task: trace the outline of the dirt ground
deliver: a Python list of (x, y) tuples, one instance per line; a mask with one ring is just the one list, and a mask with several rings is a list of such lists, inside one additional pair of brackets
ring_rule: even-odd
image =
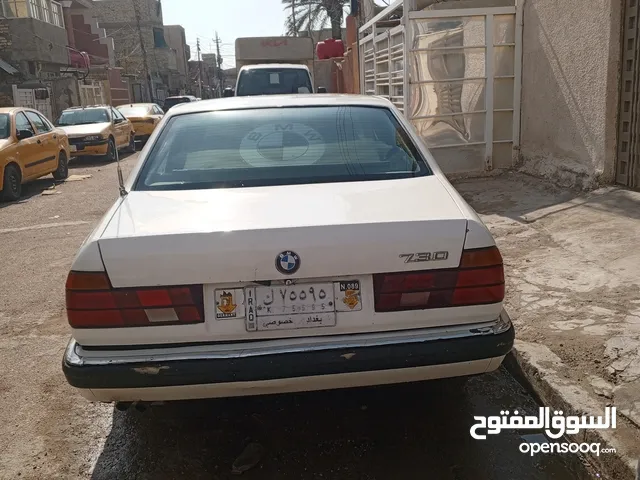
[(549, 366), (597, 399), (603, 409), (607, 405), (615, 406), (634, 431), (627, 438), (629, 455), (640, 458), (640, 321), (640, 193), (613, 187), (603, 188), (587, 194), (553, 187), (541, 180), (515, 173), (498, 177), (457, 182), (456, 187), (481, 216), (493, 234), (503, 254), (507, 279), (507, 306), (517, 328), (517, 340), (526, 344), (544, 345), (559, 357), (563, 365)]

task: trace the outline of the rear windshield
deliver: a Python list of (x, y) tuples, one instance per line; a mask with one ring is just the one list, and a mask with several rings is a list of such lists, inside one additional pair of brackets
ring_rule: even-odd
[(431, 173), (406, 132), (388, 109), (353, 106), (337, 107), (270, 108), (195, 113), (173, 116), (163, 129), (145, 161), (135, 185), (136, 190), (204, 189), (370, 180), (416, 177)]
[(165, 111), (174, 106), (183, 103), (189, 103), (190, 99), (187, 97), (172, 97), (174, 98), (169, 98), (165, 99), (164, 103), (164, 107)]
[(262, 68), (258, 69), (252, 69), (241, 72), (236, 93), (237, 96), (281, 94), (312, 93), (312, 88), (309, 74), (305, 69)]
[(96, 108), (94, 109), (83, 109), (63, 111), (61, 115), (55, 123), (59, 126), (65, 126), (111, 122), (108, 111), (105, 109), (100, 109)]
[(127, 107), (118, 107), (118, 110), (126, 117), (142, 117), (147, 115), (150, 113), (151, 107), (149, 106), (129, 106)]

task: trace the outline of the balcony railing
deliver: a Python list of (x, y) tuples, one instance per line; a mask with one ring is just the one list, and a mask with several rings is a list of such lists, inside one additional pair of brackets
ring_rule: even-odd
[(2, 15), (6, 18), (32, 18), (57, 26), (61, 28), (65, 28), (64, 21), (63, 12), (61, 4), (55, 1), (49, 0), (0, 0)]

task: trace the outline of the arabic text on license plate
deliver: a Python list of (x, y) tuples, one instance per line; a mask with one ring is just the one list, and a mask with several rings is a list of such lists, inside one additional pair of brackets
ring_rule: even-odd
[(74, 145), (70, 145), (70, 151), (73, 152), (77, 151), (77, 147)]
[(256, 316), (283, 315), (310, 313), (332, 312), (335, 311), (334, 285), (330, 282), (326, 283), (302, 284), (288, 286), (256, 287)]
[(273, 330), (295, 329), (325, 327), (336, 326), (336, 312), (318, 313), (283, 315), (256, 316), (256, 330), (260, 331)]

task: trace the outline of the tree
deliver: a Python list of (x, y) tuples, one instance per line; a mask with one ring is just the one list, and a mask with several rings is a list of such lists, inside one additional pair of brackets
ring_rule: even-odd
[(285, 23), (286, 29), (288, 35), (294, 35), (302, 31), (311, 31), (324, 29), (329, 24), (331, 25), (332, 37), (338, 39), (342, 39), (342, 24), (344, 16), (344, 10), (346, 5), (350, 4), (350, 0), (282, 0), (283, 5), (285, 5), (284, 9), (288, 11), (288, 16)]

